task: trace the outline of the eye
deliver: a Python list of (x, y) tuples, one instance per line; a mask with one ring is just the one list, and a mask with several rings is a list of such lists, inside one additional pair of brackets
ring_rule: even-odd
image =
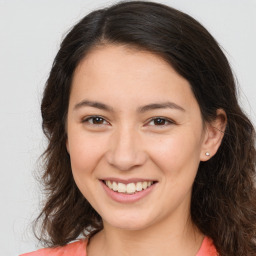
[(154, 117), (156, 118), (152, 118), (148, 123), (148, 125), (153, 126), (166, 126), (172, 124), (174, 124), (174, 121), (171, 120), (166, 118), (160, 117)]
[(82, 120), (82, 123), (89, 123), (91, 125), (107, 125), (109, 124), (103, 117), (99, 116), (92, 116), (88, 117)]

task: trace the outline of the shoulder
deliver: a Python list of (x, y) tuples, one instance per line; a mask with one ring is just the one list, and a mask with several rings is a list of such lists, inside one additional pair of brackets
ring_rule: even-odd
[(34, 252), (26, 253), (19, 256), (70, 256), (68, 255), (77, 256), (75, 255), (82, 256), (86, 256), (86, 252), (87, 240), (83, 239), (66, 245), (61, 247), (51, 248), (46, 248), (40, 249)]
[(197, 256), (217, 256), (220, 254), (218, 254), (216, 249), (214, 245), (212, 240), (210, 238), (206, 237), (205, 237), (203, 241), (200, 249), (196, 255)]

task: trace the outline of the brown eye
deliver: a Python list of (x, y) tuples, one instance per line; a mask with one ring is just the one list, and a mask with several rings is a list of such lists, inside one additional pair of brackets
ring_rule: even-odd
[(161, 118), (157, 118), (153, 120), (155, 126), (156, 125), (165, 125), (166, 124), (166, 120)]
[(103, 124), (104, 123), (104, 119), (100, 117), (95, 117), (91, 119), (93, 124)]
[(92, 116), (90, 117), (89, 117), (82, 121), (84, 123), (89, 123), (91, 125), (104, 125), (109, 123), (103, 118), (99, 116)]
[(160, 126), (164, 127), (169, 125), (174, 124), (174, 121), (171, 120), (166, 118), (158, 117), (154, 117), (156, 118), (152, 118), (149, 122), (148, 125), (151, 126)]

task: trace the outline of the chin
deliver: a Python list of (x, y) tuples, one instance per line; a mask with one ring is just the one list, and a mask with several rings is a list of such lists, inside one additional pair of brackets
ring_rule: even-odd
[(121, 229), (124, 230), (135, 231), (142, 230), (146, 228), (151, 225), (152, 221), (151, 221), (145, 217), (145, 215), (140, 216), (134, 215), (136, 216), (128, 215), (129, 214), (116, 217), (118, 216), (115, 216), (111, 218), (107, 218), (105, 219), (106, 221), (103, 220), (103, 222), (107, 222), (108, 224), (109, 225), (115, 228)]

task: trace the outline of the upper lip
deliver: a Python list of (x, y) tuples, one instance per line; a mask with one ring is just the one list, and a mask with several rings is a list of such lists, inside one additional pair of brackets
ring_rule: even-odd
[(136, 178), (122, 179), (114, 177), (107, 177), (100, 180), (107, 181), (114, 181), (118, 183), (128, 184), (130, 183), (134, 183), (148, 181), (156, 182), (156, 180), (144, 178)]

